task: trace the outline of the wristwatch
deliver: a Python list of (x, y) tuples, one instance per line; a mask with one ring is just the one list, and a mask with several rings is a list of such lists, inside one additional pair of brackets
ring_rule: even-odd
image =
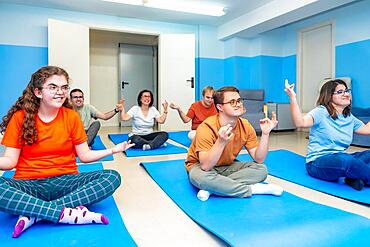
[(116, 113), (118, 113), (120, 111), (115, 108), (114, 111)]

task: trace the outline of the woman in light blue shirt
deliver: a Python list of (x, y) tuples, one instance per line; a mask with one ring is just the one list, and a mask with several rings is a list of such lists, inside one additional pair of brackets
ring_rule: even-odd
[(318, 106), (303, 116), (297, 102), (294, 90), (294, 84), (285, 86), (285, 92), (289, 95), (290, 99), (291, 112), (293, 121), (296, 127), (303, 128), (311, 128), (309, 138), (308, 151), (306, 159), (306, 168), (310, 176), (327, 181), (337, 181), (340, 177), (345, 177), (345, 183), (357, 190), (361, 190), (365, 184), (370, 184), (370, 150), (349, 154), (345, 152), (352, 142), (353, 132), (365, 135), (370, 135), (370, 121), (366, 125), (351, 114), (351, 91), (343, 80), (335, 79), (327, 82), (322, 86), (317, 104)]

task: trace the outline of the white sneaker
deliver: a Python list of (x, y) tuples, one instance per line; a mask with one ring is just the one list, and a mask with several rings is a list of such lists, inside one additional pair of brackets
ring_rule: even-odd
[(209, 192), (205, 190), (199, 190), (199, 192), (197, 194), (197, 198), (202, 201), (204, 201), (208, 200), (209, 196), (210, 196), (210, 192)]
[(143, 152), (144, 151), (152, 149), (150, 148), (152, 147), (148, 144), (144, 144), (142, 147)]

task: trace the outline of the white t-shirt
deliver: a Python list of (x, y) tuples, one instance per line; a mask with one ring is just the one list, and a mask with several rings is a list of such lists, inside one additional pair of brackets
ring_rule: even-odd
[(132, 118), (132, 133), (130, 133), (130, 136), (134, 135), (144, 135), (152, 133), (153, 131), (154, 122), (155, 118), (159, 117), (160, 115), (159, 111), (153, 106), (149, 107), (148, 115), (145, 117), (140, 107), (138, 106), (134, 106), (126, 113), (129, 114)]

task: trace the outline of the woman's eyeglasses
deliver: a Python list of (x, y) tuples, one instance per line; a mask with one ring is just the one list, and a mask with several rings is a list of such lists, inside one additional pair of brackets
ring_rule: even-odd
[(351, 94), (351, 89), (349, 89), (341, 90), (343, 89), (336, 91), (332, 94), (343, 95), (346, 93)]
[(43, 87), (43, 89), (47, 89), (51, 94), (55, 94), (60, 90), (64, 93), (68, 93), (69, 89), (70, 89), (69, 85), (66, 85), (58, 86), (54, 84), (50, 84), (45, 87)]

